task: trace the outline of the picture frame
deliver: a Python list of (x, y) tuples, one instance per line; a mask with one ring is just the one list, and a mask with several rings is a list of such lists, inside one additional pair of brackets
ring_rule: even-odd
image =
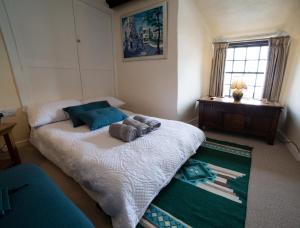
[(155, 59), (163, 59), (167, 57), (167, 2), (165, 1), (146, 8), (132, 12), (122, 16), (120, 20), (121, 21), (122, 53), (123, 61), (133, 61)]

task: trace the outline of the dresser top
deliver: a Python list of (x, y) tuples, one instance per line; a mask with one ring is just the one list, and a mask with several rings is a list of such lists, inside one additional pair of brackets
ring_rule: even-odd
[(203, 97), (198, 100), (198, 101), (203, 102), (211, 102), (228, 103), (235, 104), (240, 105), (238, 104), (247, 105), (264, 106), (269, 107), (278, 108), (282, 108), (284, 107), (277, 102), (271, 102), (267, 101), (267, 102), (259, 100), (243, 98), (239, 102), (235, 102), (233, 98), (231, 97), (212, 97), (206, 96), (208, 97)]

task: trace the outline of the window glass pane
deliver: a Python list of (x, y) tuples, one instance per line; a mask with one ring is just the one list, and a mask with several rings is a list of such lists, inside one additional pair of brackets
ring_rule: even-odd
[(247, 98), (253, 98), (254, 91), (254, 87), (252, 86), (247, 86), (249, 87), (245, 90), (244, 91), (244, 97)]
[(261, 99), (262, 97), (263, 91), (263, 87), (257, 87), (255, 88), (254, 99)]
[(256, 60), (260, 57), (259, 56), (260, 47), (248, 47), (247, 52), (247, 60)]
[(228, 48), (226, 52), (226, 60), (233, 60), (233, 54), (234, 48)]
[(232, 67), (233, 61), (226, 61), (225, 66), (225, 72), (232, 72)]
[[(245, 83), (249, 89), (244, 90), (244, 97), (247, 98), (261, 99), (264, 87), (265, 81), (265, 77), (266, 69), (268, 62), (267, 60), (269, 48), (268, 46), (255, 46), (251, 47), (246, 47), (228, 48), (227, 50), (225, 68), (224, 83), (223, 96), (232, 96), (232, 90), (229, 88), (233, 80), (242, 79)], [(233, 73), (227, 73), (231, 71)], [(250, 73), (244, 73), (248, 71)]]
[(235, 48), (234, 59), (237, 60), (245, 60), (246, 56), (246, 48)]
[(234, 73), (233, 75), (232, 73), (232, 81), (235, 80), (239, 79), (243, 79), (243, 74), (238, 74)]
[(265, 80), (265, 74), (257, 74), (256, 85), (259, 86), (264, 86)]
[(245, 74), (244, 77), (244, 79), (243, 79), (246, 85), (249, 86), (254, 86), (255, 84), (256, 75), (254, 74)]
[(246, 66), (245, 71), (248, 72), (256, 72), (257, 70), (258, 61), (254, 60), (248, 60), (250, 61), (246, 61)]
[(261, 60), (260, 59), (259, 64), (258, 72), (265, 72), (266, 71), (267, 61), (265, 60)]
[(234, 61), (233, 68), (233, 72), (244, 72), (244, 66), (245, 62), (243, 61)]
[(224, 84), (226, 84), (230, 85), (231, 83), (231, 74), (225, 73), (224, 80)]
[(229, 91), (230, 93), (230, 85), (224, 85), (223, 92), (223, 96), (229, 96), (230, 95)]
[(267, 59), (268, 58), (268, 54), (269, 48), (268, 46), (265, 46), (261, 47), (260, 59)]

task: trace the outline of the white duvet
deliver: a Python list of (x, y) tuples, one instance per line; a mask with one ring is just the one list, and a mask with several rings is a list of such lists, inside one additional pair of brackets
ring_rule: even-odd
[(161, 189), (168, 184), (176, 172), (189, 157), (194, 154), (205, 138), (204, 133), (197, 128), (191, 125), (176, 121), (166, 120), (157, 118), (162, 124), (159, 129), (130, 143), (125, 143), (117, 139), (111, 137), (108, 132), (108, 127), (103, 128), (95, 131), (91, 131), (85, 126), (77, 128), (73, 128), (71, 121), (63, 121), (43, 126), (34, 130), (30, 141), (50, 160), (56, 164), (65, 172), (72, 177), (84, 187), (100, 205), (105, 212), (111, 216), (113, 227), (135, 227), (143, 215), (148, 206)]

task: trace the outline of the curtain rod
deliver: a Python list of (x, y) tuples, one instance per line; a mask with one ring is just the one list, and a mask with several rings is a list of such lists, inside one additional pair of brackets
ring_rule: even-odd
[(276, 31), (278, 32), (264, 34), (252, 35), (246, 36), (234, 37), (230, 38), (218, 37), (214, 39), (214, 43), (220, 43), (224, 42), (235, 43), (245, 42), (256, 41), (263, 41), (270, 38), (274, 37), (285, 36), (289, 36), (289, 34), (287, 32), (283, 31)]

